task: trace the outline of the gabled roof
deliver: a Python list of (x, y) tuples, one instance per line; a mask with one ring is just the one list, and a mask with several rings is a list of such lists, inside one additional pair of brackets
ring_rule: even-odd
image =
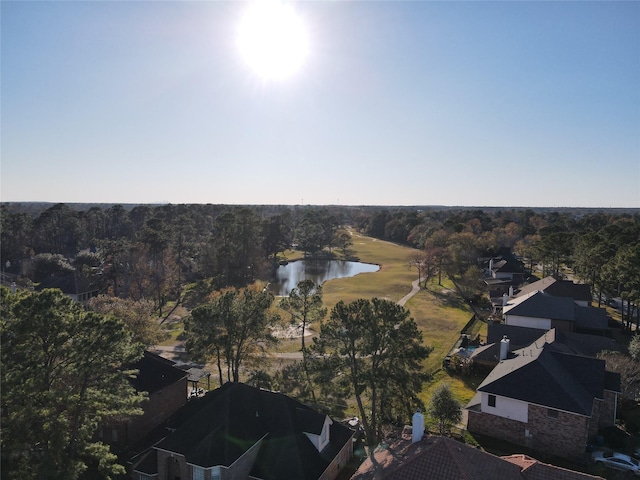
[(188, 373), (176, 367), (174, 362), (145, 350), (143, 357), (130, 367), (139, 371), (135, 378), (131, 379), (131, 383), (137, 391), (145, 391), (151, 393), (158, 391), (186, 377)]
[(229, 466), (251, 447), (259, 443), (259, 451), (250, 475), (264, 480), (285, 478), (308, 479), (317, 480), (346, 442), (350, 442), (354, 432), (334, 421), (330, 427), (330, 444), (320, 453), (304, 433), (320, 434), (326, 416), (283, 394), (259, 389), (240, 383), (229, 382), (220, 388), (207, 393), (204, 397), (191, 400), (170, 427), (176, 430), (156, 446), (160, 449), (184, 455), (187, 462), (206, 468), (214, 466)]
[(534, 291), (524, 295), (510, 299), (506, 306), (503, 307), (503, 315), (513, 315), (537, 318), (548, 318), (554, 320), (575, 321), (575, 310), (576, 304), (572, 298), (564, 297), (554, 297), (542, 291)]
[(598, 353), (605, 350), (612, 351), (620, 351), (621, 347), (616, 341), (610, 338), (601, 336), (562, 331), (558, 330), (554, 328), (541, 334), (536, 340), (537, 344), (541, 341), (548, 343), (555, 351), (589, 357), (596, 357)]
[(545, 333), (545, 330), (504, 324), (504, 323), (488, 323), (487, 344), (500, 342), (505, 335), (510, 341), (511, 348), (515, 349), (529, 345)]
[(510, 340), (510, 350), (518, 350), (524, 346), (541, 340), (549, 344), (550, 348), (558, 352), (590, 357), (596, 357), (601, 351), (620, 351), (621, 347), (615, 340), (602, 336), (560, 331), (554, 328), (547, 331), (522, 327), (490, 323), (488, 326), (487, 345), (477, 348), (471, 356), (474, 362), (498, 362), (500, 350), (500, 340), (505, 336)]
[(75, 272), (61, 277), (54, 276), (50, 277), (44, 281), (38, 286), (38, 290), (49, 289), (60, 289), (65, 295), (76, 295), (84, 293), (97, 292), (99, 291), (99, 287), (90, 279), (79, 273)]
[(601, 478), (555, 466), (542, 463), (531, 457), (521, 454), (500, 457), (518, 466), (522, 469), (522, 478), (526, 480), (581, 480)]
[(601, 308), (586, 306), (575, 305), (576, 317), (576, 327), (592, 330), (604, 330), (608, 329), (608, 317), (605, 309)]
[(605, 309), (587, 306), (581, 306), (575, 303), (575, 299), (568, 297), (555, 297), (546, 292), (537, 290), (508, 300), (507, 305), (503, 307), (503, 314), (536, 318), (547, 318), (553, 320), (558, 320), (574, 322), (577, 327), (590, 330), (606, 330), (608, 326), (608, 318)]
[(577, 284), (569, 280), (556, 280), (553, 276), (549, 276), (524, 286), (517, 292), (516, 297), (523, 296), (535, 291), (543, 291), (555, 297), (566, 297), (581, 301), (586, 301), (590, 302), (592, 300), (591, 295), (590, 286), (585, 284)]
[(499, 363), (478, 387), (478, 391), (497, 395), (585, 416), (591, 416), (594, 398), (602, 399), (604, 388), (619, 390), (611, 376), (605, 374), (605, 364), (603, 360), (565, 353), (548, 342), (545, 335), (528, 347), (513, 352), (515, 356)]
[(494, 259), (493, 266), (493, 272), (519, 273), (524, 273), (524, 268), (521, 262), (512, 257), (497, 259), (499, 260)]
[[(392, 443), (386, 448), (375, 453), (376, 461), (382, 466), (385, 480), (550, 480), (583, 480), (600, 478), (538, 462), (532, 458), (519, 455), (501, 458), (447, 437), (431, 436), (423, 438), (420, 442), (412, 443), (410, 437), (405, 437)], [(353, 480), (374, 480), (374, 470), (371, 460), (367, 459), (350, 479)]]

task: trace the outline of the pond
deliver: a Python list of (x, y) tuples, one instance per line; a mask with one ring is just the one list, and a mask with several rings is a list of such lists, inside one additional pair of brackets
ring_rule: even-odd
[(325, 281), (338, 278), (352, 277), (360, 273), (376, 272), (381, 268), (377, 265), (351, 261), (335, 260), (307, 260), (309, 259), (291, 262), (285, 265), (281, 265), (276, 271), (275, 278), (269, 285), (269, 291), (277, 296), (287, 296), (294, 287), (302, 280), (309, 279), (320, 285)]

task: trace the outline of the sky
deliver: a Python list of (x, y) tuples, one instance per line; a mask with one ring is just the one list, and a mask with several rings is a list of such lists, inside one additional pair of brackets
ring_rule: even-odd
[(273, 47), (307, 46), (288, 76), (268, 76), (247, 62), (238, 38), (250, 1), (6, 1), (0, 3), (1, 69), (0, 98), (0, 200), (5, 202), (282, 204), (341, 205), (410, 205), (640, 208), (640, 1), (292, 1), (285, 8), (297, 19), (299, 36)]

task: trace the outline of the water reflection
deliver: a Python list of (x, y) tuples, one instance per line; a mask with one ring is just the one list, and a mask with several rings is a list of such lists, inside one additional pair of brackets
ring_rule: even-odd
[(283, 296), (287, 296), (294, 287), (302, 280), (309, 279), (313, 281), (317, 284), (321, 284), (326, 281), (337, 278), (351, 277), (360, 273), (375, 272), (379, 270), (379, 266), (371, 264), (350, 261), (336, 260), (301, 260), (299, 261), (291, 262), (286, 265), (282, 265), (277, 269), (274, 281), (269, 285), (269, 289), (274, 295)]

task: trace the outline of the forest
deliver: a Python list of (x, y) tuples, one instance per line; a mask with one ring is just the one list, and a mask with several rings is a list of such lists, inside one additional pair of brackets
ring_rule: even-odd
[(178, 299), (185, 284), (207, 278), (215, 289), (246, 286), (257, 280), (268, 281), (278, 262), (291, 247), (304, 252), (305, 256), (349, 256), (350, 237), (346, 228), (353, 228), (364, 234), (416, 248), (420, 255), (419, 264), (433, 265), (428, 273), (440, 269), (453, 276), (473, 276), (479, 257), (498, 254), (502, 249), (511, 249), (530, 269), (535, 265), (543, 265), (543, 275), (561, 276), (565, 268), (570, 269), (577, 280), (590, 284), (601, 303), (612, 297), (626, 301), (623, 318), (633, 318), (632, 310), (640, 301), (640, 212), (636, 209), (566, 209), (341, 206), (240, 206), (201, 204), (179, 205), (98, 205), (5, 203), (0, 206), (1, 233), (0, 248), (3, 283), (31, 287), (52, 278), (78, 273), (95, 283), (100, 293), (121, 298), (153, 301), (159, 316), (168, 301)]

